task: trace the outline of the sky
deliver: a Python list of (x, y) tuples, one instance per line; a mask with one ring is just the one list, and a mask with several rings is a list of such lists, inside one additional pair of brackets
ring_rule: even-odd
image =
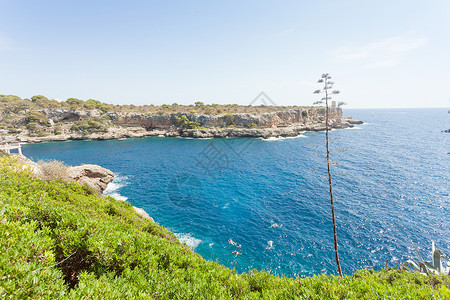
[(53, 99), (64, 100), (73, 97), (85, 100), (94, 99), (113, 104), (191, 104), (197, 101), (222, 104), (236, 103), (248, 106), (263, 91), (276, 105), (310, 105), (319, 98), (312, 92), (319, 88), (317, 81), (322, 73), (330, 73), (340, 93), (335, 100), (346, 102), (348, 108), (450, 107), (450, 8), (450, 0), (390, 0), (368, 1), (361, 0), (271, 1), (262, 0), (254, 1), (170, 1), (164, 0), (130, 1), (0, 0), (0, 94), (13, 94), (25, 98), (41, 94)]

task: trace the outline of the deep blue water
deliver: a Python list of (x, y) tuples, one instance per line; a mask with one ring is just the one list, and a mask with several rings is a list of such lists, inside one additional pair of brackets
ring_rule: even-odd
[[(146, 210), (159, 224), (173, 231), (206, 259), (217, 261), (240, 272), (254, 268), (288, 276), (304, 276), (321, 273), (335, 274), (332, 229), (324, 153), (324, 133), (307, 133), (297, 138), (272, 140), (248, 139), (225, 139), (201, 140), (160, 137), (111, 141), (84, 141), (25, 145), (22, 152), (33, 159), (53, 159), (62, 160), (71, 165), (86, 163), (98, 164), (110, 169), (118, 175), (108, 192)], [(386, 259), (399, 262), (416, 257), (411, 241), (417, 245), (423, 256), (430, 260), (431, 241), (448, 256), (450, 252), (450, 205), (449, 188), (450, 134), (440, 131), (450, 128), (448, 109), (380, 109), (376, 110), (348, 110), (344, 112), (367, 122), (353, 129), (335, 130), (330, 133), (333, 138), (331, 157), (337, 164), (332, 167), (341, 262), (345, 273), (349, 274), (360, 268), (384, 268)], [(267, 249), (269, 240), (273, 242), (273, 249)]]

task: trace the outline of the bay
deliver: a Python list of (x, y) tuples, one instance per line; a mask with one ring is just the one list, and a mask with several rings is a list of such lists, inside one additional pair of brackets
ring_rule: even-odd
[[(216, 261), (242, 272), (256, 269), (291, 277), (327, 273), (336, 274), (334, 256), (324, 146), (324, 133), (303, 133), (298, 138), (271, 139), (267, 140), (247, 138), (211, 139), (206, 140), (159, 137), (105, 141), (75, 141), (23, 145), (23, 153), (34, 160), (45, 159), (57, 159), (72, 165), (92, 163), (112, 170), (117, 176), (106, 192), (115, 197), (142, 208), (159, 224), (173, 231), (179, 238), (207, 260)], [(330, 133), (333, 139), (331, 157), (336, 163), (332, 168), (341, 263), (345, 274), (350, 274), (360, 268), (383, 268), (388, 258), (391, 266), (417, 256), (410, 241), (416, 244), (424, 257), (430, 260), (431, 241), (448, 256), (450, 251), (449, 144), (450, 134), (441, 132), (450, 128), (448, 109), (375, 109), (371, 110), (344, 110), (345, 114), (366, 122), (352, 129), (334, 130)]]

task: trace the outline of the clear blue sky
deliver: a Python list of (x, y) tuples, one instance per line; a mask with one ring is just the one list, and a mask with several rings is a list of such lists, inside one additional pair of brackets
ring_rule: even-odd
[(62, 100), (73, 97), (85, 100), (91, 98), (114, 104), (170, 104), (174, 102), (188, 104), (195, 102), (249, 104), (261, 90), (279, 105), (309, 105), (318, 98), (312, 92), (317, 88), (316, 81), (322, 73), (329, 71), (341, 93), (336, 100), (347, 101), (349, 107), (450, 107), (450, 0), (397, 0), (365, 1), (361, 0), (317, 1), (72, 1), (0, 0), (0, 94), (15, 94), (24, 98), (39, 94)]

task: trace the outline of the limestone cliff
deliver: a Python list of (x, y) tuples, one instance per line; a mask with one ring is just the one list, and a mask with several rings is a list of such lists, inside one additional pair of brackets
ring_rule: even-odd
[[(306, 107), (301, 109), (297, 109), (285, 110), (267, 113), (255, 114), (244, 113), (219, 115), (210, 115), (187, 113), (167, 113), (159, 115), (158, 114), (124, 113), (108, 113), (114, 124), (125, 126), (139, 126), (148, 129), (167, 129), (173, 127), (177, 122), (176, 118), (185, 115), (192, 121), (199, 123), (204, 127), (208, 128), (213, 127), (223, 127), (232, 126), (246, 128), (254, 127), (261, 128), (286, 127), (296, 124), (309, 124), (323, 122), (325, 117), (325, 108)], [(330, 108), (330, 116), (333, 121), (341, 121), (342, 117), (342, 108)]]
[[(325, 129), (325, 107), (298, 107), (294, 109), (281, 109), (277, 111), (262, 113), (239, 113), (210, 115), (206, 114), (174, 112), (168, 113), (150, 113), (128, 112), (103, 112), (99, 110), (82, 110), (44, 109), (36, 111), (47, 120), (46, 126), (41, 126), (38, 133), (23, 119), (18, 118), (16, 130), (0, 132), (0, 142), (36, 142), (95, 139), (101, 140), (151, 136), (164, 136), (171, 137), (175, 136), (201, 138), (220, 137), (260, 137), (264, 138), (284, 136), (295, 136), (304, 131), (316, 131)], [(330, 127), (335, 128), (342, 128), (351, 127), (361, 121), (351, 119), (344, 119), (342, 115), (342, 108), (332, 107), (330, 111)], [(180, 125), (179, 121), (181, 117), (195, 124), (195, 129)]]

